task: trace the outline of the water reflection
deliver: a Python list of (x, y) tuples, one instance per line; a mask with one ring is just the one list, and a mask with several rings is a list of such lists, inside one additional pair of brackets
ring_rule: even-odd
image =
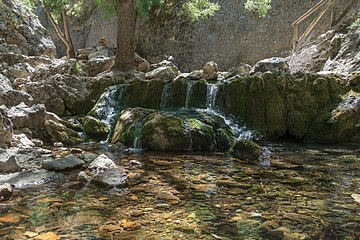
[[(266, 168), (220, 154), (203, 155), (152, 153), (141, 153), (128, 155), (118, 163), (128, 170), (130, 180), (127, 189), (110, 191), (90, 186), (79, 186), (76, 179), (77, 172), (68, 173), (66, 177), (34, 187), (17, 190), (14, 199), (10, 202), (1, 203), (0, 214), (0, 236), (4, 239), (31, 239), (30, 232), (37, 235), (51, 232), (63, 239), (360, 239), (360, 217), (359, 204), (352, 196), (360, 193), (360, 150), (356, 147), (343, 148), (324, 146), (289, 144), (276, 144), (271, 146), (271, 153), (266, 156), (271, 165)], [(9, 222), (8, 214), (18, 217)]]

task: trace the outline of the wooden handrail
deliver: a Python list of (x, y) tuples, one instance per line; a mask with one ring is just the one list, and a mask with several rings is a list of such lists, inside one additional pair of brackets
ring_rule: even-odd
[[(335, 1), (337, 0), (322, 0), (319, 2), (305, 13), (292, 23), (293, 31), (293, 51), (295, 51), (302, 41), (306, 40), (305, 39), (310, 33), (319, 21), (330, 8), (331, 6), (331, 18), (330, 22), (331, 22), (330, 26), (332, 27), (338, 24), (355, 5), (358, 0), (353, 0), (345, 10), (340, 14), (338, 18), (335, 18)], [(324, 6), (325, 6), (319, 14), (310, 24), (303, 34), (299, 37), (299, 24), (302, 22), (318, 10)]]

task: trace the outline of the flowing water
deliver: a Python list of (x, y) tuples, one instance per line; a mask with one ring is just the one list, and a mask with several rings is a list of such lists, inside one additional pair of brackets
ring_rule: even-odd
[(52, 232), (64, 239), (140, 239), (175, 239), (246, 239), (360, 239), (360, 153), (359, 146), (350, 147), (307, 145), (277, 143), (272, 145), (271, 167), (266, 169), (222, 154), (200, 155), (185, 154), (147, 153), (128, 155), (118, 160), (118, 164), (128, 172), (129, 178), (128, 186), (124, 189), (105, 190), (90, 185), (85, 187), (78, 184), (76, 178), (78, 171), (62, 172), (61, 176), (34, 186), (25, 185), (16, 189), (13, 200), (0, 203), (0, 239), (32, 239), (27, 236)]

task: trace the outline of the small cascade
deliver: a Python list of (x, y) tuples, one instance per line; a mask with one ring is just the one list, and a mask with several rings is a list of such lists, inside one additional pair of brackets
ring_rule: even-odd
[(186, 129), (186, 131), (185, 129), (187, 137), (189, 140), (188, 152), (192, 152), (193, 148), (192, 130), (188, 121), (186, 121), (184, 122)]
[(128, 85), (129, 84), (120, 84), (118, 85), (114, 85), (109, 87), (102, 97), (101, 99), (94, 108), (95, 109), (94, 113), (98, 119), (106, 123), (110, 126), (114, 125), (116, 119), (115, 119), (121, 109), (121, 104), (123, 101), (123, 97), (125, 92)]
[(216, 84), (208, 84), (207, 87), (206, 104), (207, 109), (212, 110), (216, 110), (216, 97), (218, 89), (218, 85)]
[(133, 144), (131, 148), (134, 151), (141, 151), (142, 149), (142, 141), (141, 143), (142, 135), (142, 130), (144, 123), (144, 119), (141, 119), (135, 124), (133, 134), (134, 135)]
[(186, 99), (185, 100), (185, 108), (188, 109), (189, 107), (189, 103), (191, 99), (192, 88), (196, 82), (197, 81), (187, 81)]
[(166, 109), (168, 106), (168, 101), (169, 95), (170, 85), (168, 82), (164, 87), (162, 93), (160, 106), (160, 110), (166, 110)]

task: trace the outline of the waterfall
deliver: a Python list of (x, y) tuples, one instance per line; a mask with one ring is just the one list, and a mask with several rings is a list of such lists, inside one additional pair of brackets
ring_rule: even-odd
[(185, 100), (185, 108), (188, 109), (189, 107), (189, 103), (191, 99), (192, 88), (196, 82), (197, 81), (189, 81), (191, 80), (187, 81), (186, 99)]
[(204, 111), (215, 115), (221, 117), (224, 121), (232, 130), (237, 140), (246, 139), (253, 139), (254, 135), (254, 131), (249, 129), (245, 126), (240, 126), (234, 118), (228, 117), (224, 116), (224, 115), (216, 106), (216, 98), (218, 90), (218, 84), (214, 83), (216, 84), (209, 84), (207, 85), (206, 106), (206, 110), (202, 110)]
[(141, 143), (142, 135), (142, 129), (144, 125), (146, 119), (142, 118), (136, 122), (134, 126), (133, 135), (133, 144), (131, 148), (134, 151), (141, 151), (142, 147), (142, 141)]
[(208, 84), (207, 87), (206, 104), (207, 109), (211, 110), (215, 110), (216, 104), (216, 97), (218, 89), (218, 88), (217, 84)]
[(162, 92), (160, 106), (160, 110), (166, 110), (167, 106), (168, 108), (168, 102), (167, 104), (169, 96), (170, 84), (168, 83), (166, 83), (164, 87)]
[(120, 108), (125, 106), (120, 104), (123, 103), (123, 97), (126, 90), (129, 85), (127, 84), (118, 84), (120, 85), (115, 85), (108, 87), (107, 91), (103, 94), (99, 101), (93, 109), (94, 109), (94, 113), (95, 117), (111, 126), (115, 123), (116, 119), (116, 117), (121, 110), (123, 109)]

